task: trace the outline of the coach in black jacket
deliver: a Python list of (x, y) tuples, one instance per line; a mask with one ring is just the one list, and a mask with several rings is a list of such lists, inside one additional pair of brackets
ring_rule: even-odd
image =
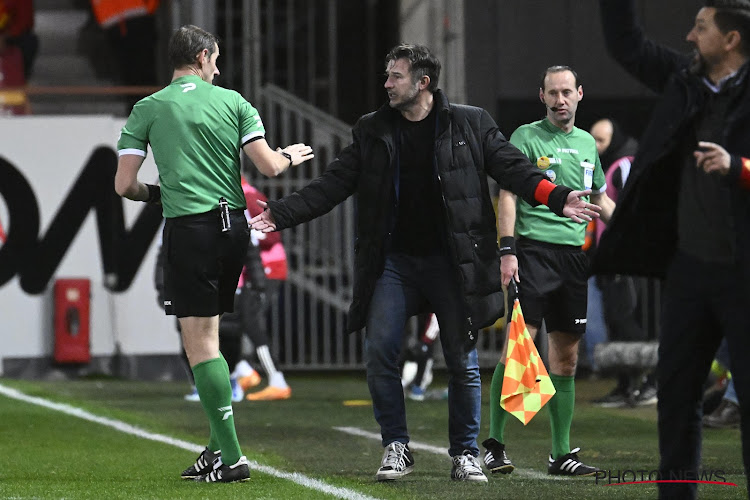
[(347, 325), (352, 331), (366, 327), (367, 376), (375, 413), (386, 449), (377, 480), (394, 480), (411, 471), (413, 460), (409, 451), (403, 395), (397, 364), (405, 321), (425, 308), (436, 313), (440, 326), (442, 344), (451, 379), (449, 384), (450, 454), (453, 458), (452, 478), (459, 480), (487, 481), (476, 458), (481, 392), (475, 342), (478, 329), (493, 323), (503, 312), (495, 213), (490, 199), (486, 174), (490, 175), (505, 189), (511, 190), (533, 205), (546, 202), (556, 214), (580, 221), (594, 215), (596, 207), (579, 199), (583, 193), (549, 183), (519, 150), (507, 142), (488, 113), (477, 107), (451, 105), (437, 86), (441, 63), (424, 46), (399, 45), (386, 57), (389, 104), (361, 118), (353, 129), (353, 140), (317, 179), (298, 192), (266, 206), (270, 209), (250, 221), (255, 229), (266, 231), (294, 226), (326, 213), (353, 194), (357, 194), (357, 231), (354, 294)]
[[(665, 277), (657, 374), (661, 479), (694, 479), (700, 467), (702, 387), (721, 338), (726, 334), (731, 350), (731, 368), (741, 407), (743, 455), (746, 474), (750, 463), (750, 362), (750, 158), (750, 78), (747, 61), (750, 54), (750, 0), (709, 0), (699, 12), (687, 39), (696, 47), (693, 57), (682, 55), (646, 39), (636, 21), (633, 1), (599, 0), (608, 49), (626, 70), (662, 96), (643, 136), (629, 178), (606, 232), (602, 235), (593, 271)], [(695, 498), (697, 485), (688, 483), (660, 483), (660, 498)]]

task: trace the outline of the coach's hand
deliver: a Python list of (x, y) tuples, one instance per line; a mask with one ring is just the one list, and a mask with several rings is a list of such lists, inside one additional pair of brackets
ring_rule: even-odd
[(276, 225), (271, 212), (268, 208), (268, 206), (266, 202), (260, 200), (256, 200), (257, 204), (265, 210), (249, 220), (249, 224), (252, 229), (265, 233), (271, 232), (276, 230)]
[(594, 218), (598, 218), (601, 207), (597, 205), (586, 202), (582, 198), (591, 195), (591, 189), (583, 191), (571, 191), (568, 195), (563, 210), (565, 216), (578, 223), (586, 223)]

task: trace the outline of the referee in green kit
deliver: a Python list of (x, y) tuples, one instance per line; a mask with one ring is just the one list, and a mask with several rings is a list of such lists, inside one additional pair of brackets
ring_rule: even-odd
[[(274, 151), (265, 141), (265, 129), (257, 110), (238, 93), (211, 84), (218, 71), (219, 46), (216, 36), (189, 24), (177, 30), (169, 42), (169, 59), (174, 69), (171, 83), (163, 89), (139, 101), (133, 108), (118, 142), (119, 161), (115, 181), (117, 194), (132, 200), (162, 204), (165, 223), (163, 238), (165, 254), (165, 312), (179, 319), (183, 342), (194, 376), (201, 403), (210, 423), (210, 437), (206, 448), (191, 467), (182, 472), (182, 478), (205, 482), (235, 482), (249, 479), (247, 460), (241, 453), (232, 416), (230, 374), (227, 364), (219, 350), (218, 326), (221, 313), (233, 311), (234, 296), (250, 235), (244, 212), (246, 206), (240, 179), (240, 147), (263, 175), (276, 176), (288, 168), (313, 158), (312, 149), (304, 144), (296, 144)], [(137, 181), (137, 174), (146, 156), (150, 144), (159, 174), (159, 186)]]

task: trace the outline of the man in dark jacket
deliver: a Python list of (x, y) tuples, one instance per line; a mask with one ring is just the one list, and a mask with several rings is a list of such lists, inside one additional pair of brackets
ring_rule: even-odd
[(449, 374), (449, 452), (453, 462), (453, 480), (487, 481), (476, 456), (479, 452), (476, 441), (479, 429), (481, 387), (475, 343), (478, 329), (490, 325), (504, 313), (494, 209), (489, 194), (486, 174), (533, 205), (545, 203), (557, 214), (581, 222), (595, 215), (598, 208), (580, 199), (587, 193), (552, 184), (505, 138), (484, 109), (451, 104), (437, 87), (441, 64), (424, 46), (404, 45), (395, 47), (386, 57), (388, 105), (359, 119), (353, 130), (353, 140), (328, 167), (324, 174), (296, 193), (267, 205), (268, 210), (250, 220), (252, 228), (268, 232), (302, 223), (326, 213), (353, 194), (357, 195), (357, 233), (353, 298), (348, 320), (349, 330), (367, 329), (365, 347), (368, 384), (385, 451), (377, 480), (394, 480), (412, 471), (414, 461), (409, 448), (402, 386), (399, 377), (398, 361), (406, 319), (420, 312), (435, 311), (441, 328), (441, 342)]
[[(661, 96), (643, 136), (630, 175), (607, 230), (603, 234), (594, 264), (595, 272), (634, 274), (666, 278), (663, 294), (661, 334), (657, 370), (660, 471), (662, 480), (695, 480), (700, 465), (702, 388), (721, 337), (727, 337), (742, 416), (743, 456), (746, 474), (750, 463), (750, 411), (750, 366), (745, 358), (750, 350), (750, 147), (750, 78), (747, 61), (750, 54), (750, 0), (709, 0), (696, 16), (695, 25), (686, 37), (696, 48), (692, 59), (646, 39), (635, 18), (634, 1), (600, 0), (604, 31), (609, 51), (629, 72)], [(672, 482), (659, 484), (660, 498), (696, 498), (696, 483)]]

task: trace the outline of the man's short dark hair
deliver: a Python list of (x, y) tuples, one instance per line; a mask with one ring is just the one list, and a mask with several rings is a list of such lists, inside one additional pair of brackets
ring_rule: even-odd
[(215, 45), (218, 45), (218, 38), (214, 35), (194, 25), (186, 25), (181, 27), (172, 35), (169, 45), (168, 54), (170, 63), (175, 70), (195, 63), (197, 55), (205, 49), (208, 50), (209, 56), (213, 54)]
[(428, 76), (430, 80), (427, 90), (433, 93), (438, 89), (438, 85), (441, 68), (441, 62), (431, 52), (427, 47), (422, 45), (401, 44), (394, 47), (387, 55), (385, 59), (386, 66), (392, 61), (404, 58), (410, 62), (412, 79), (415, 84), (422, 76)]
[(542, 74), (540, 83), (540, 87), (544, 92), (545, 88), (545, 80), (547, 75), (567, 71), (571, 72), (574, 77), (575, 84), (575, 88), (577, 88), (581, 85), (577, 72), (569, 66), (565, 65), (555, 65), (547, 68)]
[(750, 0), (706, 0), (705, 6), (715, 8), (714, 21), (721, 32), (725, 34), (735, 30), (739, 33), (741, 38), (740, 49), (743, 55), (750, 56)]

